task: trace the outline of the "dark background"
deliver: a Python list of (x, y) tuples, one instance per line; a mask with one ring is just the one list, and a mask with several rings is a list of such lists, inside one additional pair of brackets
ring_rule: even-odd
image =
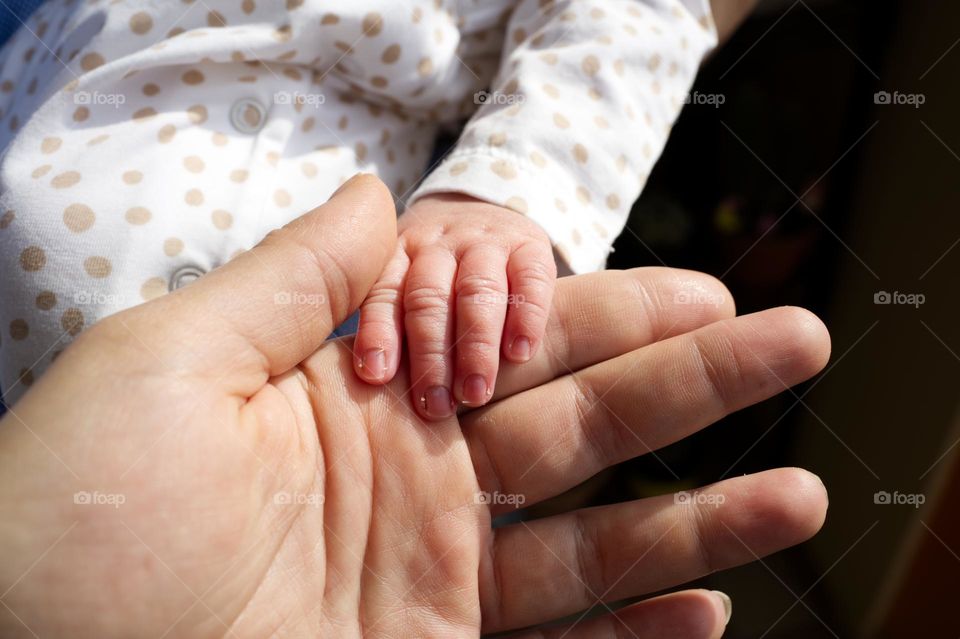
[[(799, 465), (821, 475), (831, 495), (825, 529), (812, 541), (759, 562), (703, 579), (697, 585), (728, 592), (735, 609), (726, 637), (959, 637), (960, 623), (951, 612), (960, 589), (960, 545), (956, 457), (960, 335), (957, 310), (960, 225), (960, 129), (956, 99), (960, 55), (959, 3), (927, 1), (788, 1), (764, 3), (705, 65), (693, 91), (725, 98), (721, 107), (688, 103), (609, 263), (611, 269), (660, 264), (701, 270), (719, 277), (731, 289), (741, 314), (782, 304), (806, 306), (826, 321), (833, 337), (833, 355), (826, 371), (812, 381), (731, 417), (676, 445), (613, 469), (560, 499), (565, 508), (572, 502), (601, 504), (674, 491), (779, 466)], [(923, 305), (877, 304), (874, 297), (881, 292), (925, 295)], [(923, 506), (874, 503), (877, 491), (923, 496)], [(877, 103), (878, 91), (922, 96), (922, 106)]]

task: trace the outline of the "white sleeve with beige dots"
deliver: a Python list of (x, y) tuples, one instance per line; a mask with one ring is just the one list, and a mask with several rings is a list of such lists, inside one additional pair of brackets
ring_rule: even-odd
[(490, 91), (476, 95), (480, 108), (468, 124), (456, 147), (419, 187), (412, 200), (431, 193), (455, 191), (506, 206), (532, 218), (548, 232), (556, 250), (574, 273), (603, 269), (612, 242), (625, 226), (631, 204), (640, 192), (683, 105), (703, 56), (717, 43), (708, 0), (524, 0), (511, 12), (503, 59)]

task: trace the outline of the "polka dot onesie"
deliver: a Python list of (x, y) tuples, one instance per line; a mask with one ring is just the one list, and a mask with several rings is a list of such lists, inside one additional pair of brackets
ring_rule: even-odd
[[(259, 241), (265, 234), (321, 203), (348, 177), (362, 170), (380, 175), (402, 205), (428, 193), (457, 191), (510, 208), (542, 225), (568, 268), (577, 273), (601, 268), (683, 104), (701, 59), (717, 40), (706, 0), (116, 0), (48, 0), (0, 51), (0, 388), (11, 405), (75, 336), (103, 317), (185, 285)], [(435, 166), (428, 166), (437, 130), (469, 120), (453, 150)]]

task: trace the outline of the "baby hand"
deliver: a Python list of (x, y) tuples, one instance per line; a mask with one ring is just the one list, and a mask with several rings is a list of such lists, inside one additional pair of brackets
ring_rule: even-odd
[(492, 396), (498, 370), (500, 350), (509, 362), (524, 363), (534, 355), (543, 337), (556, 279), (556, 268), (549, 239), (536, 223), (511, 210), (461, 194), (435, 194), (420, 199), (400, 217), (398, 250), (361, 306), (358, 332), (354, 347), (354, 367), (360, 377), (371, 384), (384, 384), (397, 374), (402, 335), (406, 334), (410, 365), (410, 384), (415, 407), (423, 418), (439, 419), (452, 415), (457, 401), (470, 406), (484, 405)]

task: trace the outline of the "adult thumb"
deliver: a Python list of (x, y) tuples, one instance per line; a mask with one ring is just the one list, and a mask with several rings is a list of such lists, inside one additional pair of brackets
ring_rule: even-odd
[(362, 173), (350, 179), (324, 204), (270, 234), (261, 243), (187, 287), (132, 310), (154, 327), (175, 319), (188, 330), (162, 331), (168, 338), (163, 347), (168, 353), (172, 347), (191, 351), (190, 369), (221, 369), (229, 364), (232, 373), (255, 372), (258, 376), (279, 374), (292, 368), (316, 350), (336, 327), (358, 307), (381, 273), (396, 246), (396, 212), (390, 192), (377, 177)]

